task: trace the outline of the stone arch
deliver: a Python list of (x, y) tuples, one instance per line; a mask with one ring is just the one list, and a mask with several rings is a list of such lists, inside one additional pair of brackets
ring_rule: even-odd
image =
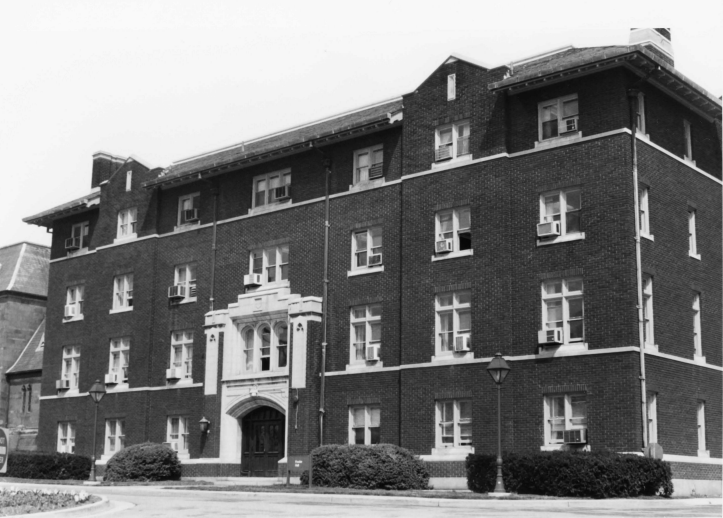
[(240, 419), (255, 409), (263, 406), (267, 406), (275, 409), (282, 413), (285, 417), (286, 413), (286, 409), (282, 402), (273, 397), (264, 395), (249, 395), (231, 405), (229, 409), (225, 412), (230, 416), (236, 419)]

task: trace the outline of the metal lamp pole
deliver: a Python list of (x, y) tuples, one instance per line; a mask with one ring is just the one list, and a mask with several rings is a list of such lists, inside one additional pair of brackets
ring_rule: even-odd
[(104, 385), (97, 379), (89, 391), (90, 398), (94, 401), (95, 405), (94, 430), (93, 439), (92, 462), (89, 480), (95, 482), (96, 480), (96, 454), (97, 432), (97, 422), (98, 408), (99, 404), (106, 392)]
[(501, 428), (501, 386), (510, 370), (510, 368), (500, 353), (497, 353), (487, 368), (488, 372), (497, 386), (498, 412), (498, 448), (496, 464), (497, 468), (496, 484), (493, 493), (507, 493), (503, 483), (502, 470)]

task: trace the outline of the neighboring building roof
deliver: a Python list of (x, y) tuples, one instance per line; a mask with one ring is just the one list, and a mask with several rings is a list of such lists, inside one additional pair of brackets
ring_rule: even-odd
[(55, 219), (72, 214), (86, 211), (96, 205), (100, 202), (100, 191), (99, 190), (89, 194), (34, 215), (22, 219), (24, 222), (37, 225), (47, 225)]
[(8, 374), (20, 373), (32, 371), (37, 371), (42, 369), (43, 353), (44, 349), (45, 321), (44, 319), (28, 342), (16, 361), (6, 372)]
[(49, 267), (50, 249), (46, 246), (23, 242), (0, 248), (0, 291), (11, 291), (47, 297), (48, 275)]

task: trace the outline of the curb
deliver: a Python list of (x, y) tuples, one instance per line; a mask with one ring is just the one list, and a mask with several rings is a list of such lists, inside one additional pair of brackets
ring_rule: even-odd
[(97, 513), (111, 507), (111, 503), (107, 497), (98, 495), (92, 495), (95, 496), (100, 496), (101, 501), (92, 504), (57, 510), (21, 515), (24, 518), (32, 518), (53, 517), (57, 516), (61, 517), (72, 516), (84, 516)]

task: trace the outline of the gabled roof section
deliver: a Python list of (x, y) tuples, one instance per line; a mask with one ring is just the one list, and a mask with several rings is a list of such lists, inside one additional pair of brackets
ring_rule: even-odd
[(43, 297), (47, 297), (48, 275), (49, 267), (50, 249), (46, 246), (23, 242), (0, 248), (0, 292), (10, 291)]
[(24, 222), (41, 226), (50, 226), (55, 219), (90, 210), (100, 203), (100, 189), (89, 194), (37, 214), (29, 217), (23, 218)]
[(427, 82), (430, 78), (434, 76), (440, 68), (447, 64), (453, 63), (457, 61), (461, 61), (485, 70), (489, 70), (495, 68), (499, 68), (499, 66), (493, 66), (475, 59), (467, 57), (459, 53), (452, 53), (424, 79), (424, 80), (418, 84), (422, 85)]
[(157, 179), (151, 180), (143, 185), (148, 188), (175, 183), (188, 179), (194, 175), (211, 173), (242, 166), (280, 155), (305, 150), (320, 144), (346, 137), (354, 133), (368, 131), (393, 124), (402, 119), (398, 115), (402, 109), (402, 98), (397, 98), (379, 103), (258, 138), (175, 162), (161, 173)]
[(44, 347), (45, 321), (44, 319), (26, 345), (16, 361), (5, 373), (12, 374), (34, 371), (38, 371), (42, 369), (42, 364)]

